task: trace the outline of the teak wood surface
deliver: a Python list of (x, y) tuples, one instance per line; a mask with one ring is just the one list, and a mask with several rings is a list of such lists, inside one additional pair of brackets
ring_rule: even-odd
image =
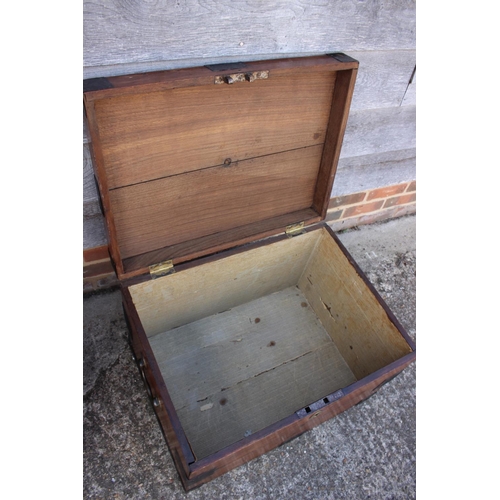
[[(288, 225), (300, 222), (313, 223), (325, 217), (346, 124), (358, 63), (349, 57), (333, 55), (256, 62), (209, 68), (205, 67), (132, 75), (86, 81), (84, 99), (94, 166), (108, 232), (110, 251), (119, 280), (146, 273), (149, 266), (170, 258), (175, 264), (280, 232)], [(268, 78), (225, 84), (215, 84), (216, 78), (236, 73), (247, 73), (268, 70)]]

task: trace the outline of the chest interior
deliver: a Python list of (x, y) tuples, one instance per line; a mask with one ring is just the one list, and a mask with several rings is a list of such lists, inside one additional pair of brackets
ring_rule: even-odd
[(360, 276), (355, 275), (347, 258), (326, 229), (321, 229), (231, 256), (133, 287), (131, 294), (182, 425), (197, 460), (206, 457), (250, 435), (323, 398), (328, 402), (328, 395), (357, 381), (409, 353), (411, 349), (393, 324), (387, 321), (386, 313)]

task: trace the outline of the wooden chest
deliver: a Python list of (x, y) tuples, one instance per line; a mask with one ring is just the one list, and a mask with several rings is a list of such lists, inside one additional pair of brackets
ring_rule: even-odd
[(124, 310), (129, 324), (131, 346), (185, 490), (192, 489), (272, 449), (369, 397), (415, 359), (415, 345), (337, 238), (324, 222), (359, 64), (344, 53), (325, 56), (220, 65), (84, 81), (84, 100), (96, 177), (108, 232), (110, 253), (122, 286)]

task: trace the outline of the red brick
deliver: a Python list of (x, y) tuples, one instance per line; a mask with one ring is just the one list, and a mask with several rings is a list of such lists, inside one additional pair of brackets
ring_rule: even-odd
[(367, 201), (375, 199), (388, 198), (386, 197), (397, 195), (395, 194), (403, 193), (407, 187), (407, 183), (402, 183), (404, 184), (399, 184), (380, 188), (373, 190), (369, 192), (366, 199)]
[(362, 202), (366, 196), (366, 192), (357, 193), (346, 195), (331, 198), (329, 204), (329, 209), (335, 208), (340, 206), (344, 206)]
[(388, 208), (397, 205), (401, 205), (410, 203), (414, 203), (416, 200), (416, 193), (409, 193), (411, 194), (407, 194), (390, 198), (385, 201), (384, 208)]
[(329, 224), (334, 231), (339, 231), (362, 225), (370, 224), (384, 220), (396, 218), (407, 215), (412, 214), (416, 212), (416, 205), (404, 205), (402, 206), (397, 206), (387, 209), (380, 210), (369, 214), (356, 217), (352, 217), (348, 219), (343, 219)]
[(106, 245), (92, 248), (84, 250), (83, 253), (84, 262), (89, 263), (110, 258), (108, 248)]
[(84, 266), (83, 273), (84, 278), (88, 278), (101, 275), (114, 274), (114, 270), (111, 264), (111, 260), (100, 262)]
[(383, 207), (384, 201), (382, 200), (371, 202), (346, 208), (344, 211), (343, 218), (347, 218), (359, 215), (366, 213), (373, 212)]
[(416, 191), (416, 180), (411, 182), (410, 182), (406, 191), (407, 192), (412, 192)]

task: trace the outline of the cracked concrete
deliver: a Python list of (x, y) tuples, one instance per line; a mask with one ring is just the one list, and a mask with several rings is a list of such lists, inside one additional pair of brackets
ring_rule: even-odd
[[(416, 496), (416, 460), (415, 427), (416, 394), (415, 385), (416, 364), (412, 365), (376, 393), (373, 397), (314, 429), (268, 453), (187, 494), (183, 490), (150, 402), (126, 341), (127, 333), (118, 292), (114, 291), (84, 298), (84, 457), (84, 499), (282, 499), (410, 499)], [(339, 234), (341, 240), (411, 336), (416, 336), (415, 296), (416, 270), (415, 215), (362, 227)]]

